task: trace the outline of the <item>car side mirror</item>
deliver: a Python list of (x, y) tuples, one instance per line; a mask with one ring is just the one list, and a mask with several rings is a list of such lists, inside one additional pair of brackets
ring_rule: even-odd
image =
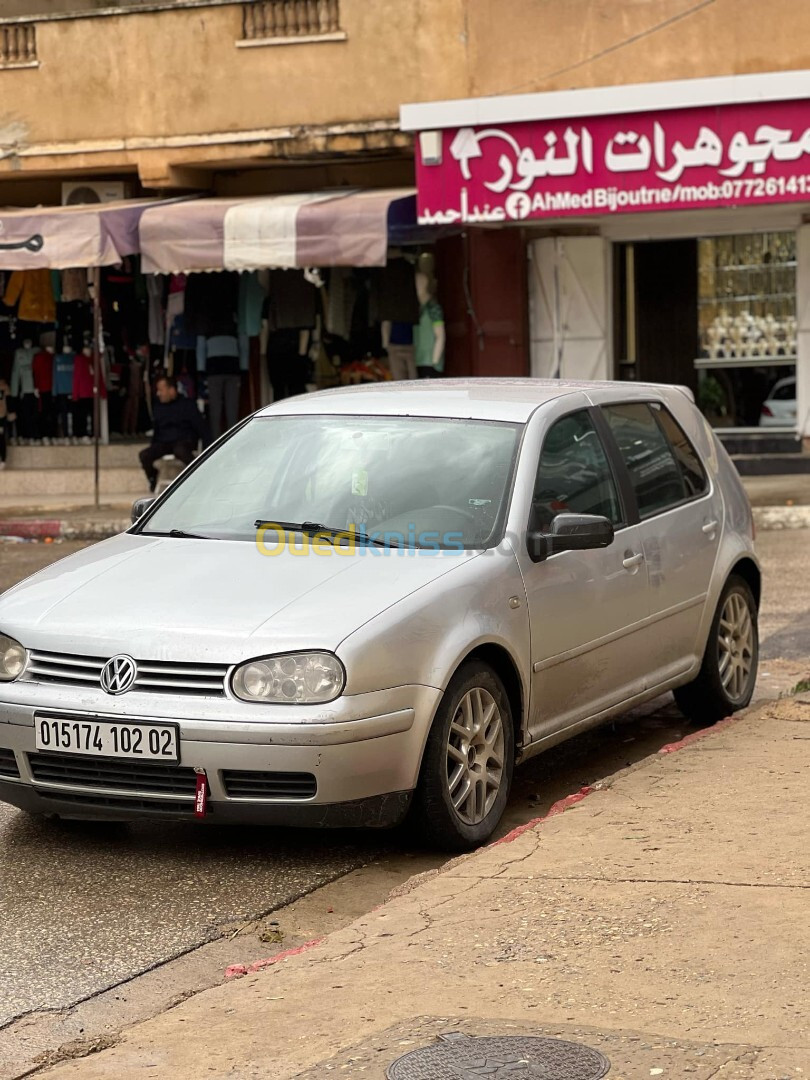
[(614, 529), (612, 523), (605, 517), (597, 515), (566, 513), (560, 513), (552, 520), (549, 531), (545, 533), (531, 532), (527, 534), (527, 551), (533, 562), (540, 562), (551, 555), (566, 551), (595, 549), (608, 547), (614, 541)]
[(155, 501), (154, 497), (150, 496), (136, 499), (132, 505), (131, 516), (131, 521), (134, 525), (143, 515)]

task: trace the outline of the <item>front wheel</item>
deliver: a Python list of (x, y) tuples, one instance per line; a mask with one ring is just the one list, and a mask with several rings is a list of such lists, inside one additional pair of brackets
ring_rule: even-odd
[(424, 840), (434, 847), (452, 851), (470, 850), (489, 839), (501, 819), (508, 799), (514, 767), (515, 747), (513, 719), (508, 698), (502, 683), (494, 670), (484, 663), (472, 661), (463, 665), (452, 679), (441, 702), (427, 741), (420, 777), (411, 812), (413, 823)]
[(744, 579), (734, 575), (728, 580), (721, 595), (711, 628), (700, 672), (694, 681), (675, 690), (674, 695), (679, 708), (690, 719), (700, 722), (714, 722), (746, 707), (751, 701), (757, 676), (758, 662), (758, 616), (757, 605), (750, 587)]

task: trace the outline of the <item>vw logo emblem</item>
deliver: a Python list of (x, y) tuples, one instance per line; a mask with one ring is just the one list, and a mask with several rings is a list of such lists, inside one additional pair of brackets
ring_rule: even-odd
[(136, 662), (127, 655), (118, 655), (109, 660), (102, 669), (100, 677), (100, 686), (108, 695), (119, 695), (128, 692), (134, 684), (138, 673)]

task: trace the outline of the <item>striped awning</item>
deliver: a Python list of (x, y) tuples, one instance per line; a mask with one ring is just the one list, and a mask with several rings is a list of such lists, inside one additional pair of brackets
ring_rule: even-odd
[(153, 200), (145, 199), (113, 203), (43, 208), (0, 210), (0, 270), (64, 269), (85, 268), (118, 264), (125, 256), (138, 253), (140, 249), (139, 225), (143, 214), (157, 203)]
[(416, 228), (416, 200), (413, 188), (376, 191), (345, 190), (253, 198), (213, 198), (153, 207), (144, 213), (140, 225), (142, 268), (146, 273), (169, 273), (319, 266), (383, 266), (386, 262), (389, 242), (404, 242), (410, 229)]

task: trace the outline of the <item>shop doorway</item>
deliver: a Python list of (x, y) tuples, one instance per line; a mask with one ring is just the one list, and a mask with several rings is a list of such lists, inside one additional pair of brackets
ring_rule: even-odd
[(618, 360), (616, 378), (650, 382), (676, 383), (697, 391), (695, 359), (698, 354), (697, 308), (698, 302), (697, 241), (693, 239), (616, 244), (614, 250), (614, 280), (617, 284), (614, 325), (617, 337), (614, 354)]

